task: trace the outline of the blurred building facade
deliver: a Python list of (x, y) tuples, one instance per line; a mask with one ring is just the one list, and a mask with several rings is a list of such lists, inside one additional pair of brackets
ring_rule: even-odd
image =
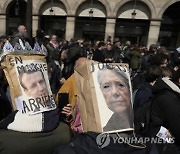
[(0, 0), (0, 35), (6, 34), (11, 35), (17, 30), (17, 26), (21, 24), (26, 24), (28, 19), (26, 13), (29, 6), (27, 5), (28, 1), (32, 1), (32, 32), (33, 36), (37, 35), (35, 31), (39, 28), (43, 29), (47, 35), (54, 34), (67, 40), (74, 38), (81, 38), (92, 41), (99, 40), (105, 40), (110, 39), (113, 41), (114, 37), (118, 37), (122, 40), (129, 40), (133, 43), (139, 43), (148, 46), (153, 43), (159, 42), (173, 48), (180, 46), (180, 0)]

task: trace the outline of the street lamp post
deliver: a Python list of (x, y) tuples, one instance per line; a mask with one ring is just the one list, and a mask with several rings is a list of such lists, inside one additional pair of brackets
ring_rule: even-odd
[(91, 9), (89, 11), (89, 17), (92, 18), (93, 16), (94, 10), (93, 12), (92, 6), (92, 2), (93, 4), (92, 0), (91, 1)]
[(136, 0), (134, 0), (133, 12), (130, 14), (133, 16), (131, 16), (134, 21), (135, 18), (137, 13), (136, 12)]
[(54, 11), (52, 7), (51, 7), (49, 11), (51, 16), (52, 15), (54, 14)]
[(89, 17), (92, 18), (93, 16), (93, 12), (92, 7), (89, 11)]
[(49, 12), (51, 16), (54, 15), (53, 2), (53, 0), (51, 0), (51, 9), (50, 7)]
[(135, 19), (136, 15), (137, 14), (135, 10), (130, 14), (132, 15), (132, 19)]

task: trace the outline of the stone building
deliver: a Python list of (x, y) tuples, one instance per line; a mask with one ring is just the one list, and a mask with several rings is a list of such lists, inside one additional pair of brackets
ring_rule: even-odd
[[(122, 40), (130, 40), (134, 43), (139, 43), (148, 46), (153, 43), (159, 42), (170, 48), (174, 48), (180, 46), (180, 0), (32, 0), (32, 6), (26, 5), (30, 0), (0, 0), (0, 35), (6, 34), (11, 35), (16, 31), (19, 24), (24, 24), (29, 27), (31, 27), (31, 25), (26, 25), (28, 19), (32, 21), (32, 35), (35, 36), (37, 28), (42, 28), (47, 35), (56, 34), (60, 37), (70, 40), (72, 38), (83, 38), (87, 40), (107, 40), (109, 37), (113, 42), (113, 38), (118, 37)], [(29, 6), (32, 11), (32, 20), (27, 16)]]

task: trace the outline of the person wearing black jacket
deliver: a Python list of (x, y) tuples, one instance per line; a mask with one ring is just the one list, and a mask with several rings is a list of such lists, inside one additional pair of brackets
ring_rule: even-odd
[(11, 43), (14, 47), (16, 43), (19, 43), (24, 50), (25, 46), (25, 42), (28, 42), (32, 47), (33, 43), (32, 38), (29, 38), (26, 28), (24, 25), (19, 25), (17, 29), (18, 30), (18, 34), (17, 32), (13, 37), (12, 41), (11, 42)]
[(133, 108), (134, 112), (136, 112), (138, 108), (142, 106), (149, 100), (153, 97), (152, 91), (152, 87), (155, 83), (158, 78), (161, 77), (161, 71), (160, 67), (154, 66), (150, 66), (143, 75), (142, 80), (141, 78), (141, 82), (138, 86), (138, 88), (136, 92), (134, 97), (134, 101)]
[(93, 53), (93, 58), (92, 59), (99, 62), (103, 63), (104, 61), (104, 56), (103, 52), (105, 47), (105, 43), (103, 42), (99, 42), (98, 46), (96, 47), (98, 47)]
[(107, 44), (105, 49), (103, 50), (104, 60), (105, 63), (112, 63), (116, 61), (114, 59), (116, 58), (113, 50), (112, 49), (112, 45), (111, 44)]
[(3, 89), (0, 87), (0, 121), (9, 115), (11, 112), (12, 111), (10, 103)]
[(177, 153), (178, 153), (178, 148), (180, 148), (180, 123), (179, 125), (180, 117), (180, 88), (175, 84), (167, 77), (163, 78), (158, 79), (152, 89), (155, 96), (157, 96), (152, 102), (151, 115), (150, 132), (151, 136), (156, 137), (157, 134), (162, 126), (166, 128), (174, 139), (175, 139), (175, 144), (158, 144), (157, 146), (160, 152), (161, 153), (165, 154), (170, 152)]
[(7, 84), (4, 74), (4, 73), (1, 66), (0, 67), (0, 86), (1, 84), (0, 89), (0, 121), (9, 115), (12, 111), (11, 103), (8, 98), (6, 94), (6, 90), (8, 85)]
[[(65, 144), (56, 149), (53, 154), (145, 154), (145, 147), (141, 144), (130, 144), (114, 142), (114, 140), (113, 136), (116, 137), (114, 136), (118, 137), (118, 135), (116, 134), (109, 135), (105, 134), (103, 135), (99, 133), (90, 131), (90, 132), (83, 133), (79, 133), (67, 144)], [(123, 133), (118, 133), (121, 134)]]

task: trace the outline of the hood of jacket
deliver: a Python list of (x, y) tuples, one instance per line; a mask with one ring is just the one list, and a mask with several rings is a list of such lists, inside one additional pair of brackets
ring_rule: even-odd
[(152, 89), (153, 94), (156, 94), (161, 92), (162, 91), (166, 91), (164, 90), (171, 91), (177, 94), (180, 99), (180, 89), (176, 84), (172, 82), (170, 78), (166, 77), (162, 78), (159, 78), (156, 82)]

